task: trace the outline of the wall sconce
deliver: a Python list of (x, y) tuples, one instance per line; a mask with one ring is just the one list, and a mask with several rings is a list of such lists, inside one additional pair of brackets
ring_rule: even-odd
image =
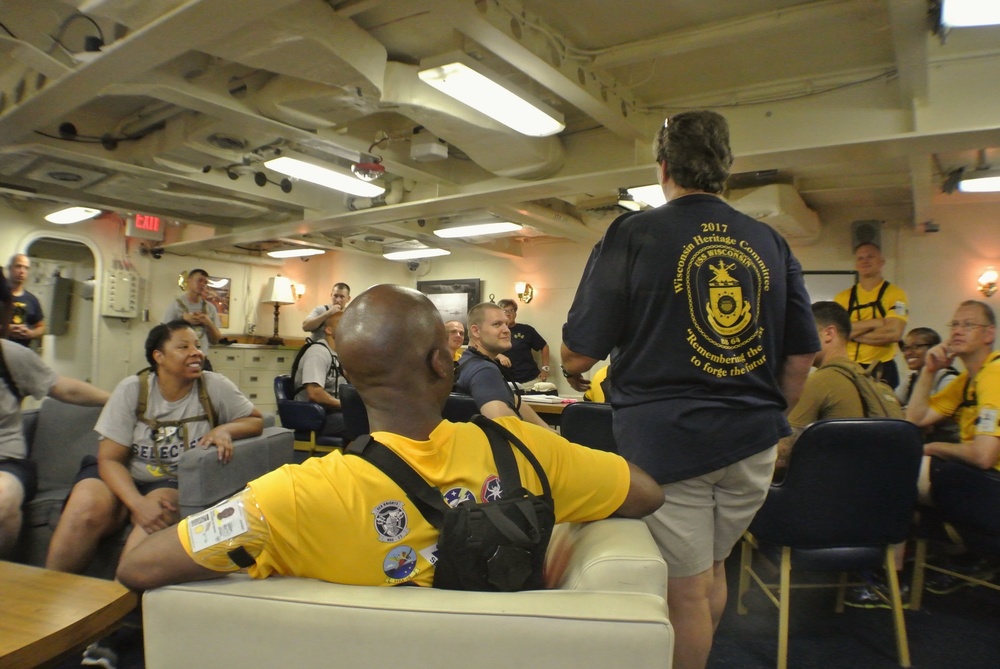
[(533, 287), (528, 283), (519, 281), (515, 283), (515, 291), (519, 300), (520, 301), (526, 304), (531, 302), (533, 298)]
[(986, 268), (978, 278), (978, 289), (985, 297), (990, 297), (997, 291), (998, 273), (996, 269), (992, 266)]
[(294, 291), (296, 299), (301, 299), (306, 292), (306, 288), (305, 284), (298, 283), (294, 284)]

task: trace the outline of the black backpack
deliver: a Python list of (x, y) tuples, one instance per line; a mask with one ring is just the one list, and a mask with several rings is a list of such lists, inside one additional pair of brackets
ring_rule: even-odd
[[(488, 437), (502, 486), (501, 498), (488, 503), (464, 502), (453, 508), (446, 504), (439, 489), (429, 484), (394, 452), (368, 435), (362, 435), (347, 448), (345, 453), (361, 457), (382, 471), (399, 486), (428, 522), (439, 530), (433, 587), (442, 589), (509, 592), (544, 588), (543, 571), (545, 554), (555, 522), (554, 508), (548, 479), (533, 453), (515, 436), (500, 425), (479, 414), (471, 419)], [(542, 496), (536, 496), (522, 486), (512, 446), (517, 448), (534, 468), (542, 486)]]
[[(292, 364), (291, 375), (292, 382), (294, 383), (299, 365), (302, 358), (307, 349), (316, 344), (321, 343), (307, 337), (304, 344), (297, 352)], [(338, 357), (331, 351), (330, 351), (335, 369), (337, 380), (337, 387), (339, 387), (339, 378), (343, 376), (342, 369), (339, 363)], [(305, 388), (305, 383), (294, 389), (290, 399), (294, 399), (296, 395)], [(339, 393), (334, 394), (335, 398)]]

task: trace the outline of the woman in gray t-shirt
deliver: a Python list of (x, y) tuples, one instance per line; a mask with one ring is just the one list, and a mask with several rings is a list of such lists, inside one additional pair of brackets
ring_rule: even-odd
[(202, 371), (204, 358), (195, 331), (183, 320), (154, 326), (146, 340), (145, 351), (151, 370), (124, 379), (115, 388), (94, 429), (101, 435), (98, 458), (85, 459), (50, 544), (46, 567), (63, 571), (80, 572), (87, 566), (101, 538), (110, 535), (130, 519), (135, 527), (126, 544), (126, 550), (143, 535), (178, 523), (177, 464), (180, 454), (191, 447), (217, 447), (220, 461), (229, 462), (235, 440), (260, 434), (264, 425), (259, 412), (231, 381), (220, 375)]

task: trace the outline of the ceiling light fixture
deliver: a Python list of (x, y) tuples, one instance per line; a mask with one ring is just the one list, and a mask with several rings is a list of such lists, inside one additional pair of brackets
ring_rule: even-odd
[(102, 212), (100, 209), (78, 206), (73, 206), (56, 211), (49, 214), (44, 217), (46, 221), (56, 224), (70, 224), (79, 222), (93, 218)]
[(622, 208), (631, 211), (639, 211), (642, 207), (642, 203), (636, 201), (632, 195), (625, 189), (619, 189), (617, 204)]
[(295, 248), (293, 249), (289, 249), (272, 251), (268, 251), (267, 255), (274, 258), (285, 258), (306, 257), (324, 254), (325, 250), (310, 248)]
[(964, 172), (958, 177), (957, 188), (960, 192), (971, 193), (1000, 192), (1000, 170), (994, 169), (978, 169), (968, 172)]
[(356, 178), (352, 173), (345, 169), (332, 164), (320, 165), (320, 160), (303, 155), (299, 157), (294, 157), (287, 155), (282, 156), (266, 161), (264, 166), (281, 174), (360, 197), (377, 197), (385, 193), (385, 188)]
[(448, 255), (452, 252), (442, 249), (429, 247), (425, 248), (383, 253), (383, 258), (390, 260), (411, 260)]
[(666, 199), (661, 187), (658, 183), (652, 185), (628, 188), (627, 193), (632, 196), (633, 200), (647, 205), (654, 208), (662, 205), (666, 203)]
[(520, 231), (523, 227), (518, 224), (510, 222), (486, 222), (488, 223), (471, 224), (445, 228), (434, 230), (435, 235), (442, 238), (458, 238), (491, 235)]
[(1000, 3), (992, 2), (984, 2), (980, 0), (943, 0), (941, 11), (941, 24), (947, 28), (974, 27), (996, 25), (1000, 24)]
[(524, 135), (541, 137), (557, 134), (565, 128), (563, 115), (538, 99), (513, 84), (463, 52), (453, 52), (440, 56), (423, 60), (418, 75), (421, 80), (442, 92)]

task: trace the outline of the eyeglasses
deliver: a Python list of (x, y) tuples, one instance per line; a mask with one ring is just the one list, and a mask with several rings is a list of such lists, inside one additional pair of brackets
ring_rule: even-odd
[(914, 351), (920, 349), (926, 349), (932, 346), (929, 344), (913, 344), (911, 345), (903, 345), (900, 347), (902, 352)]
[(983, 324), (970, 321), (957, 321), (953, 320), (946, 323), (946, 327), (951, 330), (963, 330), (968, 331), (977, 328), (983, 328), (990, 327), (990, 324)]

